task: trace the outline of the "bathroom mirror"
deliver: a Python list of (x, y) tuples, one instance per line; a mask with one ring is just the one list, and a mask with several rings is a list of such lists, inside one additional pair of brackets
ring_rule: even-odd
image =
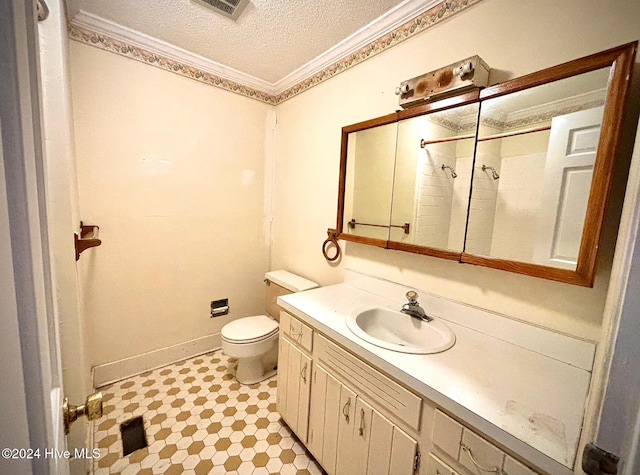
[(492, 99), (482, 101), (466, 247), (466, 252), (499, 258), (551, 266), (575, 271), (591, 185), (605, 102), (610, 68), (598, 70)]
[(458, 258), (463, 249), (468, 202), (471, 188), (471, 174), (479, 106), (477, 102), (433, 112), (398, 121), (397, 139), (391, 220), (391, 224), (411, 223), (409, 233), (398, 227), (390, 227), (389, 248), (418, 251), (435, 255), (440, 251), (440, 257)]
[(625, 104), (637, 46), (635, 42), (476, 91), (438, 101), (343, 128), (337, 222), (325, 244), (341, 239), (439, 257), (584, 286), (593, 286), (597, 254), (617, 151)]
[(371, 244), (384, 245), (389, 237), (397, 132), (395, 116), (357, 125), (347, 132), (346, 147), (342, 172), (344, 177), (344, 211), (342, 219), (343, 232), (355, 240)]
[(634, 48), (622, 47), (526, 76), (482, 91), (480, 97), (480, 115), (465, 247), (460, 261), (592, 287), (595, 270), (595, 261), (610, 185)]

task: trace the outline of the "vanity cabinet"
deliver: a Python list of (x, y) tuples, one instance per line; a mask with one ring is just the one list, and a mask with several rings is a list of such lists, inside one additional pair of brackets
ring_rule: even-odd
[(320, 365), (315, 365), (314, 370), (312, 388), (310, 422), (308, 448), (329, 475), (410, 475), (414, 473), (417, 442), (370, 405), (364, 397), (339, 381)]
[(310, 353), (313, 337), (312, 330), (307, 326), (285, 312), (281, 312), (285, 315), (285, 322), (281, 318), (279, 346), (277, 408), (285, 421), (303, 443), (307, 443), (307, 433), (308, 429), (312, 360)]
[[(501, 475), (540, 475), (500, 448), (464, 424), (450, 417), (430, 401), (406, 388), (354, 354), (330, 340), (313, 327), (283, 310), (281, 314), (277, 407), (283, 419), (329, 475), (476, 475), (490, 473)], [(420, 445), (425, 453), (421, 456)]]

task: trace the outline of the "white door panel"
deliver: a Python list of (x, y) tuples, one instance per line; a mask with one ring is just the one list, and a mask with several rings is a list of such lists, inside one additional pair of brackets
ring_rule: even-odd
[(575, 270), (579, 253), (591, 184), (603, 112), (603, 106), (555, 117), (552, 122), (545, 168), (543, 192), (538, 214), (538, 230), (531, 230), (538, 233), (534, 253), (534, 263), (565, 269)]
[[(21, 434), (28, 430), (28, 443), (18, 448), (41, 450), (41, 455), (21, 464), (29, 466), (30, 470), (5, 470), (5, 464), (11, 464), (12, 460), (0, 459), (0, 473), (20, 473), (65, 474), (69, 472), (68, 460), (63, 457), (44, 457), (44, 450), (64, 452), (66, 445), (60, 414), (62, 391), (58, 325), (53, 295), (54, 283), (51, 270), (52, 262), (49, 253), (47, 221), (47, 203), (40, 109), (40, 89), (38, 69), (38, 41), (35, 2), (12, 0), (0, 3), (0, 30), (9, 41), (0, 41), (0, 60), (3, 64), (3, 75), (0, 84), (0, 115), (3, 169), (8, 179), (2, 181), (1, 192), (5, 199), (7, 213), (2, 216), (1, 227), (10, 232), (10, 241), (4, 241), (2, 251), (7, 258), (10, 253), (10, 265), (3, 268), (2, 281), (12, 274), (13, 286), (3, 287), (2, 299), (11, 299), (15, 304), (7, 320), (18, 325), (19, 335), (13, 334), (11, 347), (2, 346), (3, 365), (7, 365), (12, 378), (2, 383), (13, 385), (11, 405), (3, 408), (3, 413), (8, 414), (17, 422), (16, 426), (8, 425), (3, 415), (1, 432)], [(9, 350), (19, 344), (20, 359), (6, 359)], [(21, 390), (23, 399), (19, 402)], [(8, 443), (4, 448), (12, 448)]]

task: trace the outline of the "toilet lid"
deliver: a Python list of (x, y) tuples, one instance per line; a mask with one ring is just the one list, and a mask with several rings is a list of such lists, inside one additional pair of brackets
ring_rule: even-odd
[(278, 331), (278, 322), (265, 315), (257, 315), (259, 316), (244, 317), (233, 321), (225, 325), (221, 330), (221, 334), (224, 339), (237, 342), (248, 343), (264, 339), (272, 335)]

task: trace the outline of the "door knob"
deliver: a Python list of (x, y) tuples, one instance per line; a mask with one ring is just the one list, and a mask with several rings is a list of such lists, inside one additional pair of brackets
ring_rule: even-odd
[(77, 406), (69, 404), (68, 398), (65, 397), (63, 403), (63, 417), (65, 434), (68, 434), (70, 426), (77, 418), (83, 415), (87, 416), (88, 420), (94, 420), (103, 416), (103, 396), (101, 392), (97, 392), (88, 396), (84, 404)]

